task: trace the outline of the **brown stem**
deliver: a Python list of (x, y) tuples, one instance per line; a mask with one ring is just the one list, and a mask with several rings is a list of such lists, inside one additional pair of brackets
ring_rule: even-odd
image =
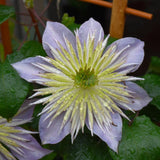
[(42, 16), (41, 18), (45, 21), (51, 21), (51, 20), (47, 18)]
[(39, 19), (39, 22), (43, 25), (41, 26), (45, 27), (45, 25), (41, 18), (39, 16), (34, 9), (33, 12), (35, 16), (37, 19), (38, 21)]
[(35, 18), (34, 12), (32, 8), (28, 8), (28, 11), (32, 20), (33, 24), (36, 24), (34, 26), (36, 33), (38, 37), (39, 42), (42, 43), (41, 35), (39, 30), (37, 22)]
[(47, 5), (42, 12), (41, 11), (40, 17), (44, 14), (49, 7), (51, 3), (51, 0), (49, 0), (48, 4)]

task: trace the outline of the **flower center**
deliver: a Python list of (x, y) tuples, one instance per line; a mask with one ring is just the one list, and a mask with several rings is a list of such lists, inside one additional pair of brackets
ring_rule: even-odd
[(94, 74), (94, 70), (89, 71), (91, 70), (88, 68), (87, 70), (86, 68), (84, 69), (80, 68), (79, 71), (77, 71), (75, 78), (75, 85), (80, 87), (85, 88), (93, 86), (97, 84), (98, 82), (97, 76)]

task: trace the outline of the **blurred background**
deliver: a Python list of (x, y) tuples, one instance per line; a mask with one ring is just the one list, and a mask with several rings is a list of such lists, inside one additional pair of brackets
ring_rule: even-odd
[[(145, 72), (149, 64), (151, 56), (160, 56), (160, 39), (159, 41), (160, 33), (160, 1), (154, 0), (128, 0), (128, 6), (133, 8), (153, 14), (153, 20), (148, 20), (134, 16), (130, 15), (126, 15), (126, 22), (124, 34), (124, 37), (137, 37), (145, 42), (145, 59), (143, 64), (137, 73), (137, 74), (141, 74)], [(64, 13), (68, 13), (70, 17), (74, 15), (76, 23), (80, 24), (92, 17), (101, 23), (105, 32), (105, 34), (109, 34), (109, 29), (111, 13), (111, 9), (79, 1), (80, 0), (52, 0), (49, 6), (44, 15), (47, 19), (45, 20), (60, 21)], [(25, 7), (22, 0), (7, 0), (7, 5), (13, 5), (16, 11), (16, 24), (13, 20), (14, 26), (14, 30), (17, 41), (21, 41), (25, 38), (26, 29), (25, 25), (28, 24), (28, 27), (31, 23), (31, 20)], [(35, 0), (34, 2), (35, 10), (39, 15), (47, 5), (50, 0)], [(41, 31), (42, 33), (44, 28), (41, 26)], [(15, 43), (15, 49), (17, 49), (15, 41), (13, 44)], [(31, 33), (30, 39), (33, 38)], [(112, 2), (111, 0), (107, 1)]]

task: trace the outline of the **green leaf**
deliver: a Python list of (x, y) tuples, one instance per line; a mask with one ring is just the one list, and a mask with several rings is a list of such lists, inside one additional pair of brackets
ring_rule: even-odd
[(53, 151), (53, 152), (48, 155), (47, 155), (44, 157), (39, 160), (54, 160), (54, 158), (55, 158), (57, 154)]
[(62, 18), (62, 24), (63, 24), (73, 32), (75, 30), (80, 27), (80, 25), (75, 23), (75, 17), (69, 17), (67, 13), (65, 13)]
[(131, 126), (128, 126), (128, 122), (126, 120), (123, 124), (123, 133), (122, 140), (120, 143), (119, 148), (119, 152), (118, 154), (110, 150), (111, 155), (113, 159), (114, 160), (159, 160), (160, 156), (160, 128), (151, 122), (150, 119), (145, 116), (139, 116), (141, 117), (137, 117)]
[(46, 54), (42, 46), (39, 42), (35, 41), (29, 41), (25, 43), (20, 50), (21, 51), (17, 51), (12, 54), (8, 55), (7, 58), (10, 63), (14, 63), (18, 61), (22, 61), (21, 60), (29, 57), (33, 57), (38, 55), (45, 56), (46, 56)]
[(146, 90), (150, 97), (154, 98), (153, 99), (151, 103), (151, 104), (155, 105), (159, 110), (160, 108), (160, 75), (152, 74), (146, 74), (144, 77), (145, 80), (143, 81), (138, 82), (138, 84), (144, 88)]
[(117, 38), (109, 37), (108, 41), (107, 46), (111, 44), (115, 41), (118, 40)]
[(0, 24), (1, 24), (9, 18), (15, 15), (15, 11), (13, 7), (10, 6), (0, 5)]
[(13, 116), (18, 110), (27, 96), (28, 92), (29, 94), (30, 87), (29, 83), (28, 83), (19, 77), (18, 73), (14, 70), (7, 60), (4, 63), (0, 64), (0, 102), (0, 116), (2, 116), (6, 118), (9, 118)]
[(153, 73), (160, 74), (160, 58), (154, 56), (151, 58), (151, 62), (148, 70), (149, 72), (150, 74), (150, 72)]
[(21, 60), (25, 58), (32, 57), (38, 55), (40, 55), (45, 56), (46, 54), (42, 47), (42, 46), (39, 42), (33, 41), (27, 41), (23, 46), (20, 51), (15, 52), (7, 56), (7, 58), (5, 62), (1, 64), (0, 65), (0, 86), (1, 84), (0, 91), (0, 115), (4, 117), (9, 118), (13, 116), (18, 110), (21, 105), (28, 95), (31, 88), (31, 84), (20, 78), (19, 74), (16, 72), (10, 64), (14, 63)]
[(74, 141), (72, 145), (71, 142), (70, 136), (68, 136), (60, 143), (55, 145), (53, 149), (56, 152), (62, 156), (64, 160), (112, 160), (108, 151), (108, 146), (96, 136), (94, 134), (93, 138), (90, 133), (86, 133), (86, 131), (83, 132), (85, 132), (84, 134), (80, 133), (78, 135)]

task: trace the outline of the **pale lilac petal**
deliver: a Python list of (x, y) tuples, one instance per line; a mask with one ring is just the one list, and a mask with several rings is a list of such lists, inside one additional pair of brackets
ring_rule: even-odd
[(61, 130), (60, 130), (64, 116), (64, 113), (61, 114), (55, 118), (50, 126), (48, 128), (48, 125), (51, 120), (51, 118), (49, 118), (45, 120), (44, 120), (48, 114), (44, 113), (46, 114), (42, 114), (42, 116), (40, 118), (39, 127), (40, 137), (43, 144), (55, 144), (59, 142), (66, 136), (70, 133), (71, 124), (70, 121), (67, 122)]
[(53, 57), (53, 53), (51, 53), (50, 49), (52, 49), (48, 46), (50, 46), (56, 50), (56, 49), (60, 49), (60, 48), (57, 43), (58, 41), (66, 50), (67, 48), (65, 42), (65, 38), (70, 41), (70, 42), (73, 46), (74, 50), (76, 47), (76, 42), (74, 34), (66, 27), (62, 24), (57, 22), (52, 22), (48, 21), (44, 32), (43, 35), (42, 39), (43, 47), (47, 53), (49, 57), (55, 58)]
[(33, 63), (37, 63), (46, 64), (46, 61), (43, 60), (43, 57), (39, 56), (35, 56), (37, 57), (31, 57), (15, 63), (11, 65), (16, 69), (16, 70), (22, 78), (29, 82), (34, 82), (34, 79), (38, 79), (36, 78), (40, 79), (39, 75), (38, 77), (37, 75), (40, 73), (44, 73), (44, 71), (43, 70), (38, 68), (39, 67), (35, 67), (35, 66), (31, 64)]
[[(103, 141), (107, 143), (108, 145), (113, 151), (118, 152), (118, 146), (120, 139), (121, 141), (122, 131), (122, 120), (119, 114), (117, 113), (111, 113), (111, 114), (113, 125), (111, 123), (110, 129), (108, 126), (104, 126), (104, 131), (102, 131), (102, 130), (99, 126), (96, 121), (94, 121), (93, 128), (93, 133), (100, 137)], [(88, 128), (90, 129), (88, 122), (86, 123)]]
[(7, 160), (4, 156), (4, 154), (3, 156), (0, 152), (0, 160)]
[(132, 98), (130, 98), (131, 104), (129, 106), (130, 108), (136, 111), (138, 110), (142, 110), (141, 109), (149, 104), (150, 101), (151, 103), (152, 98), (150, 98), (145, 90), (136, 84), (132, 82), (125, 82), (128, 87), (128, 89), (132, 91), (133, 92), (135, 93), (130, 94), (134, 97)]
[[(133, 72), (138, 69), (142, 62), (143, 62), (144, 56), (144, 51), (143, 46), (144, 48), (144, 42), (143, 42), (140, 40), (136, 38), (132, 38), (128, 37), (127, 38), (123, 38), (118, 40), (111, 44), (108, 48), (111, 46), (115, 45), (116, 43), (117, 47), (116, 51), (117, 53), (129, 45), (129, 47), (125, 49), (122, 53), (123, 54), (120, 54), (119, 58), (123, 56), (124, 55), (128, 56), (127, 57), (125, 64), (121, 66), (121, 69), (117, 70), (119, 72), (125, 70), (126, 72), (126, 73)], [(127, 71), (128, 68), (128, 72)], [(128, 67), (127, 66), (128, 64)]]
[(53, 151), (51, 151), (47, 149), (42, 148), (36, 140), (31, 135), (27, 134), (19, 134), (19, 137), (22, 138), (27, 139), (27, 141), (25, 142), (16, 140), (17, 144), (18, 144), (22, 147), (19, 148), (25, 153), (21, 155), (17, 153), (13, 150), (11, 148), (12, 153), (20, 160), (37, 160), (48, 154), (52, 152)]
[(83, 47), (84, 41), (86, 42), (89, 35), (90, 37), (94, 36), (95, 40), (95, 45), (94, 43), (95, 47), (99, 41), (103, 40), (104, 36), (104, 32), (102, 27), (100, 23), (96, 21), (92, 18), (89, 19), (89, 20), (83, 23), (80, 27), (78, 31), (78, 36), (79, 34), (80, 41)]
[(32, 118), (33, 113), (35, 106), (36, 105), (29, 105), (37, 99), (26, 99), (22, 105), (19, 109), (15, 116), (14, 115), (13, 119), (21, 119), (25, 120), (26, 118), (26, 120)]

